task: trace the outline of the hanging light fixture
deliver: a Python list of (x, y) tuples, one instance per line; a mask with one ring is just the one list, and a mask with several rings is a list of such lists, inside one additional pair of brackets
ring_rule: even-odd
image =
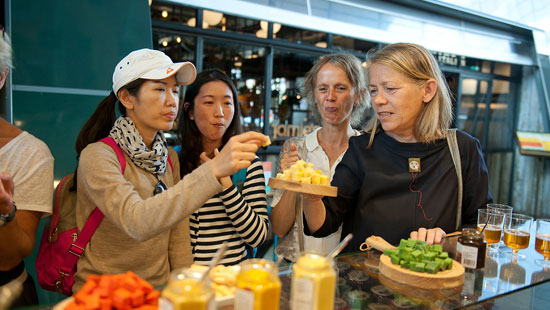
[(260, 29), (256, 32), (256, 36), (259, 38), (265, 38), (263, 39), (267, 38), (267, 31), (263, 30), (264, 29)]
[(212, 11), (208, 10), (204, 10), (203, 13), (203, 19), (209, 24), (207, 25), (213, 26), (218, 25), (221, 21), (223, 17), (223, 13), (219, 12)]
[[(263, 20), (261, 22), (260, 20), (260, 25), (261, 29), (265, 31), (267, 34), (268, 26), (268, 22)], [(275, 34), (279, 31), (280, 31), (282, 25), (278, 23), (273, 23), (273, 33)]]
[[(196, 19), (197, 18), (193, 17), (191, 18), (187, 21), (187, 25), (191, 27), (195, 27), (196, 25)], [(203, 20), (203, 27), (204, 29), (208, 29), (208, 27), (209, 27), (207, 22)]]
[(314, 46), (322, 48), (327, 48), (328, 44), (327, 46), (327, 42), (322, 41), (320, 41), (314, 44), (316, 45)]
[(168, 17), (168, 13), (167, 10), (163, 10), (161, 14), (163, 18), (167, 18)]

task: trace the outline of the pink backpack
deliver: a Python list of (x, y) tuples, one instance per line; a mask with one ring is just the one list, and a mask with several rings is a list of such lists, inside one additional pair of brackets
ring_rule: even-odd
[[(80, 233), (76, 225), (76, 202), (77, 196), (76, 191), (69, 191), (75, 181), (72, 173), (63, 178), (56, 188), (54, 199), (54, 208), (49, 225), (44, 228), (35, 265), (39, 284), (43, 289), (54, 291), (68, 296), (72, 295), (72, 287), (74, 283), (74, 276), (78, 259), (82, 256), (88, 243), (104, 216), (97, 206), (92, 212)], [(121, 166), (121, 171), (124, 175), (126, 163), (123, 152), (111, 136), (98, 140), (110, 146), (117, 154), (118, 160)], [(168, 162), (172, 168), (170, 157), (168, 155)]]

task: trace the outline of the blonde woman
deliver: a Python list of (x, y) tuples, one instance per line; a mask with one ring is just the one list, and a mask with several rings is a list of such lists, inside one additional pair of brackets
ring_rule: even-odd
[[(455, 230), (457, 211), (458, 180), (446, 137), (446, 131), (452, 123), (452, 104), (447, 84), (434, 56), (423, 47), (413, 44), (399, 43), (387, 46), (372, 56), (368, 63), (368, 85), (375, 116), (368, 124), (365, 135), (351, 138), (349, 148), (336, 170), (332, 185), (338, 187), (338, 197), (321, 199), (312, 195), (304, 197), (304, 212), (309, 232), (318, 237), (332, 233), (343, 222), (343, 233), (354, 232), (354, 238), (346, 251), (357, 251), (366, 237), (378, 234), (394, 245), (402, 238), (425, 240), (428, 244), (440, 243), (446, 233)], [(478, 140), (464, 132), (456, 131), (461, 160), (463, 185), (462, 224), (476, 224), (477, 210), (493, 200), (489, 191), (488, 173)]]

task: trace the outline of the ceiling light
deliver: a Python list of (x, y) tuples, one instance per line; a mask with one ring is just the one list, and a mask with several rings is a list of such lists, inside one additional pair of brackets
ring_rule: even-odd
[(165, 48), (168, 44), (168, 43), (166, 40), (162, 42), (162, 44)]
[(314, 45), (317, 47), (323, 48), (327, 48), (328, 44), (327, 46), (327, 42), (321, 41), (318, 42)]
[(163, 18), (167, 18), (168, 17), (168, 13), (167, 10), (163, 10), (161, 14)]
[[(265, 31), (267, 34), (268, 24), (268, 23), (269, 22), (261, 20), (263, 21), (260, 21), (260, 25), (261, 29)], [(277, 23), (273, 23), (273, 33), (276, 34), (281, 28), (281, 24)]]
[(177, 36), (179, 37), (176, 37), (176, 41), (177, 43), (181, 43), (182, 40), (181, 37)]
[(266, 39), (267, 37), (267, 31), (266, 31), (262, 29), (261, 29), (256, 32), (256, 36), (259, 38), (263, 38)]
[(203, 19), (209, 24), (207, 25), (213, 26), (218, 25), (221, 21), (223, 17), (223, 13), (219, 12), (212, 11), (208, 10), (204, 10), (203, 13)]
[[(187, 25), (191, 27), (195, 27), (196, 25), (196, 19), (197, 18), (193, 17), (191, 18), (187, 21)], [(207, 22), (203, 20), (203, 27), (204, 29), (208, 29), (208, 24)]]

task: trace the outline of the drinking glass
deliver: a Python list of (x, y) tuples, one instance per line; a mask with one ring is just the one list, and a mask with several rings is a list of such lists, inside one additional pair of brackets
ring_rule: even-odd
[[(509, 227), (513, 208), (511, 206), (503, 204), (491, 203), (487, 205), (487, 209), (490, 210), (503, 213), (505, 214), (503, 226), (503, 228)], [(497, 248), (499, 248), (499, 244), (501, 245), (503, 244), (499, 242), (494, 245)], [(501, 241), (503, 240), (502, 238)]]
[(544, 256), (544, 260), (536, 260), (536, 262), (546, 268), (550, 267), (550, 219), (537, 219), (536, 222), (536, 235), (535, 250)]
[(491, 209), (478, 209), (478, 213), (477, 228), (478, 231), (483, 231), (485, 240), (487, 244), (489, 251), (493, 250), (496, 251), (497, 249), (490, 246), (493, 244), (500, 242), (502, 233), (505, 214)]
[(527, 248), (529, 244), (530, 234), (531, 225), (533, 221), (533, 217), (525, 215), (519, 214), (512, 214), (510, 222), (510, 226), (504, 228), (504, 241), (505, 245), (512, 249), (512, 261), (514, 261), (525, 258), (525, 255), (518, 254), (518, 250)]

